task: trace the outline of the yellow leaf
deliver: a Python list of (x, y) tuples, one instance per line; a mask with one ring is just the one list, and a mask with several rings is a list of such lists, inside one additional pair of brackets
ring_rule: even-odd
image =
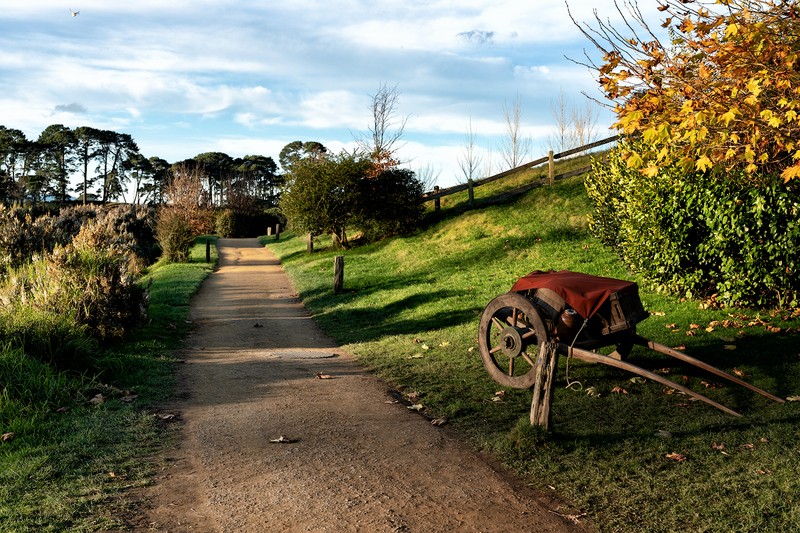
[(648, 177), (654, 177), (658, 174), (659, 170), (659, 167), (655, 165), (652, 164), (648, 166), (641, 170), (642, 174)]
[(626, 163), (629, 168), (637, 168), (642, 167), (643, 161), (640, 155), (636, 153), (633, 153), (627, 158)]
[(713, 165), (711, 161), (707, 156), (703, 155), (701, 158), (696, 161), (695, 165), (697, 170), (704, 171), (712, 167)]
[(734, 120), (736, 117), (736, 112), (739, 111), (735, 108), (734, 108), (732, 109), (731, 109), (720, 117), (723, 122), (724, 122), (726, 126), (728, 126), (730, 122)]
[(800, 163), (787, 168), (783, 171), (781, 175), (785, 182), (795, 179), (800, 178)]
[(728, 38), (737, 35), (739, 28), (738, 24), (733, 23), (733, 24), (728, 25), (728, 26), (725, 31), (725, 37)]
[(747, 90), (754, 96), (756, 97), (760, 94), (762, 90), (760, 86), (760, 80), (756, 79), (750, 79), (746, 85)]

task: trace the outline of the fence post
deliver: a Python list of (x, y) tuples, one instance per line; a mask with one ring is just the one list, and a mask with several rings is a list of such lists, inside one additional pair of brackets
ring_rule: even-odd
[(468, 182), (468, 197), (469, 195), (468, 203), (471, 207), (473, 205), (474, 201), (474, 186), (473, 179), (469, 177)]
[(334, 293), (337, 294), (341, 292), (343, 286), (344, 274), (344, 256), (335, 256), (334, 261)]
[(549, 185), (554, 185), (554, 154), (553, 150), (549, 150), (548, 155), (548, 177)]
[(312, 233), (308, 233), (307, 242), (307, 253), (312, 255), (313, 251), (313, 237)]
[(273, 229), (271, 226), (267, 228), (267, 236), (272, 236), (272, 233)]
[(210, 237), (206, 237), (206, 248), (205, 253), (206, 259), (206, 263), (210, 263), (211, 261), (210, 246)]
[(275, 239), (276, 241), (279, 240), (280, 236), (280, 224), (276, 224), (275, 229)]
[[(437, 197), (434, 200), (434, 210), (439, 212), (440, 208), (440, 199), (441, 198)], [(434, 194), (438, 194), (440, 190), (440, 186), (436, 185), (433, 190)]]

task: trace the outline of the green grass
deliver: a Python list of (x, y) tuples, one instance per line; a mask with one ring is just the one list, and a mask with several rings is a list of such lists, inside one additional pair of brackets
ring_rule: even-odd
[[(651, 382), (631, 382), (632, 374), (603, 365), (561, 360), (553, 405), (553, 431), (545, 436), (529, 428), (530, 391), (507, 390), (502, 402), (491, 401), (500, 387), (490, 379), (481, 362), (476, 338), (479, 318), (485, 305), (531, 270), (566, 269), (636, 281), (613, 253), (588, 234), (586, 217), (590, 207), (580, 178), (570, 178), (551, 187), (534, 190), (509, 204), (468, 211), (443, 209), (431, 225), (410, 236), (343, 251), (321, 247), (307, 256), (305, 238), (284, 233), (280, 241), (264, 240), (280, 257), (300, 295), (322, 327), (369, 368), (402, 392), (418, 392), (429, 416), (449, 418), (449, 424), (477, 447), (492, 453), (519, 472), (534, 488), (562, 495), (602, 531), (793, 531), (800, 522), (800, 403), (791, 401), (781, 406), (738, 386), (725, 384), (675, 360), (641, 348), (635, 349), (630, 361), (650, 370), (668, 368), (667, 376), (745, 414), (737, 419)], [(645, 308), (656, 313), (638, 327), (639, 334), (670, 346), (684, 346), (687, 353), (718, 367), (742, 373), (745, 379), (782, 397), (800, 394), (800, 336), (796, 333), (800, 319), (779, 313), (739, 309), (701, 309), (699, 303), (640, 288)], [(344, 292), (333, 295), (333, 256), (345, 255)], [(769, 332), (763, 324), (747, 325), (759, 319), (782, 332)], [(666, 457), (672, 452), (686, 457), (682, 462)], [(713, 321), (722, 322), (710, 331), (705, 328)], [(618, 385), (628, 394), (611, 392)], [(464, 201), (452, 198), (451, 208)], [(591, 386), (600, 396), (586, 394)]]
[[(216, 262), (216, 250), (211, 263), (205, 263), (205, 241), (192, 249), (192, 262), (183, 264), (155, 264), (142, 283), (151, 283), (150, 322), (130, 335), (121, 343), (98, 354), (91, 369), (82, 375), (57, 371), (17, 350), (7, 349), (0, 351), (0, 371), (9, 376), (25, 373), (25, 378), (16, 380), (28, 399), (11, 391), (3, 384), (4, 393), (0, 400), (0, 433), (14, 432), (15, 439), (0, 444), (0, 532), (93, 531), (119, 528), (130, 503), (124, 497), (126, 490), (150, 483), (155, 453), (169, 443), (172, 435), (153, 415), (153, 408), (171, 395), (176, 361), (172, 355), (191, 326), (187, 322), (189, 300)], [(108, 401), (95, 407), (87, 401), (100, 392)], [(122, 401), (127, 391), (138, 396), (132, 403)]]

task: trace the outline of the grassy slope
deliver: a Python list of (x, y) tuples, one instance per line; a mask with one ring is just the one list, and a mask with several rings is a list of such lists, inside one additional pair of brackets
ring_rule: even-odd
[[(205, 246), (197, 245), (193, 251), (193, 262), (185, 264), (155, 265), (145, 282), (152, 280), (150, 313), (151, 323), (132, 334), (125, 342), (98, 356), (97, 366), (101, 373), (97, 379), (64, 376), (64, 385), (77, 391), (74, 400), (65, 404), (66, 412), (57, 412), (57, 405), (31, 408), (27, 415), (36, 422), (19, 421), (16, 439), (0, 445), (0, 532), (81, 531), (106, 530), (120, 525), (120, 516), (126, 512), (126, 503), (122, 496), (125, 490), (148, 483), (152, 468), (149, 458), (164, 444), (169, 435), (152, 415), (152, 406), (171, 395), (175, 361), (170, 352), (177, 347), (190, 326), (185, 322), (190, 298), (211, 270), (212, 264), (204, 263)], [(110, 399), (103, 404), (95, 407), (87, 401), (99, 392)], [(126, 389), (139, 396), (131, 403), (121, 401)]]
[[(640, 348), (634, 351), (633, 362), (649, 369), (669, 368), (668, 376), (745, 413), (739, 420), (650, 383), (632, 383), (628, 373), (600, 365), (561, 361), (553, 407), (555, 431), (543, 437), (528, 427), (530, 392), (509, 389), (501, 402), (490, 401), (499, 388), (483, 369), (476, 342), (478, 320), (484, 306), (495, 296), (507, 291), (517, 278), (535, 269), (565, 269), (635, 280), (612, 254), (588, 234), (586, 219), (589, 207), (580, 178), (571, 178), (551, 188), (534, 190), (513, 203), (447, 216), (417, 234), (343, 252), (323, 249), (306, 256), (304, 238), (284, 234), (280, 242), (269, 241), (289, 272), (299, 293), (324, 329), (367, 365), (403, 392), (418, 391), (429, 416), (445, 417), (477, 446), (492, 451), (541, 490), (556, 490), (589, 516), (601, 530), (706, 531), (753, 530), (786, 531), (800, 523), (800, 449), (800, 403), (778, 405), (738, 387), (721, 384), (687, 366)], [(758, 313), (747, 310), (700, 310), (697, 303), (641, 289), (644, 307), (657, 313), (637, 328), (642, 335), (672, 346), (685, 346), (686, 352), (721, 368), (742, 372), (746, 379), (781, 396), (800, 394), (800, 342), (797, 334), (769, 333), (763, 325), (747, 327)], [(345, 255), (345, 293), (332, 295), (333, 255)], [(798, 329), (800, 321), (759, 315), (775, 327)], [(704, 329), (712, 320), (739, 320), (738, 327)], [(683, 462), (665, 457), (672, 452), (686, 456)], [(449, 205), (460, 205), (465, 198), (449, 197)], [(588, 396), (587, 388), (594, 387), (601, 395)], [(616, 385), (628, 393), (611, 393)]]

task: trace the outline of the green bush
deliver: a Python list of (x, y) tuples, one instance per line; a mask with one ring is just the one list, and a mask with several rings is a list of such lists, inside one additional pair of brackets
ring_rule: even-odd
[(186, 262), (190, 249), (194, 242), (195, 234), (191, 221), (181, 209), (165, 206), (158, 211), (156, 226), (156, 238), (161, 249), (162, 258), (168, 262)]
[(119, 337), (130, 327), (139, 323), (146, 313), (147, 299), (146, 290), (134, 283), (138, 272), (138, 257), (124, 247), (101, 246), (102, 241), (107, 238), (103, 226), (97, 223), (90, 223), (83, 226), (73, 242), (10, 272), (5, 282), (0, 288), (0, 300), (10, 308), (22, 309), (30, 307), (40, 311), (53, 313), (71, 318), (76, 326), (86, 326), (92, 336), (102, 340)]
[(415, 229), (422, 216), (424, 209), (419, 199), (424, 192), (423, 186), (412, 170), (395, 168), (386, 170), (373, 178), (362, 180), (359, 185), (359, 212), (353, 223), (360, 228), (368, 242), (407, 233)]
[(231, 209), (222, 209), (216, 214), (215, 221), (215, 234), (223, 238), (233, 237), (235, 232), (235, 212)]
[(144, 207), (112, 206), (111, 207), (87, 205), (62, 208), (57, 215), (49, 214), (38, 215), (30, 208), (15, 207), (11, 208), (0, 206), (0, 274), (12, 268), (17, 267), (36, 256), (51, 252), (58, 246), (67, 246), (88, 221), (95, 221), (104, 229), (94, 233), (101, 238), (97, 245), (121, 248), (136, 255), (141, 265), (151, 264), (155, 257), (155, 244), (152, 209)]
[(762, 306), (791, 306), (800, 304), (799, 252), (800, 248), (800, 187), (791, 183), (785, 184), (776, 176), (762, 176), (756, 185), (749, 177), (732, 174), (721, 179), (701, 172), (686, 173), (674, 166), (661, 169), (658, 175), (650, 178), (627, 166), (623, 152), (636, 149), (635, 145), (623, 145), (610, 152), (606, 160), (595, 163), (592, 174), (586, 179), (587, 192), (594, 205), (594, 211), (590, 216), (590, 228), (601, 241), (615, 248), (626, 264), (657, 288), (683, 292), (692, 297), (714, 298), (721, 303)]

